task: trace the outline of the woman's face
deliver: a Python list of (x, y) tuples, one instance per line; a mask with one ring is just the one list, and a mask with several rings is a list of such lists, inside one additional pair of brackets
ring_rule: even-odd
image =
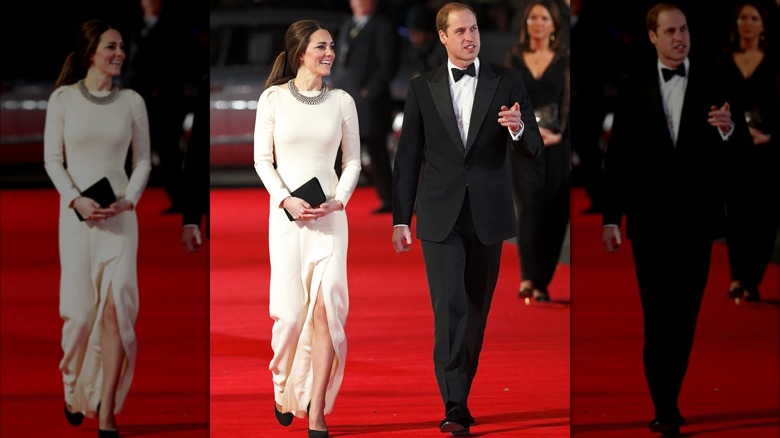
[(321, 28), (312, 34), (302, 59), (302, 63), (300, 69), (305, 69), (318, 76), (328, 76), (331, 72), (332, 64), (335, 58), (334, 45), (330, 32)]
[(740, 37), (750, 39), (759, 38), (764, 31), (764, 26), (762, 18), (758, 10), (753, 5), (745, 5), (740, 11), (737, 20), (737, 27)]
[(119, 32), (113, 29), (109, 29), (101, 35), (97, 48), (94, 54), (91, 58), (92, 66), (102, 73), (107, 76), (114, 77), (121, 74), (121, 70), (125, 57), (123, 42), (122, 38)]
[(547, 8), (538, 4), (532, 7), (526, 20), (526, 24), (529, 37), (535, 39), (545, 40), (550, 38), (550, 35), (554, 33), (555, 29), (553, 20), (549, 11)]

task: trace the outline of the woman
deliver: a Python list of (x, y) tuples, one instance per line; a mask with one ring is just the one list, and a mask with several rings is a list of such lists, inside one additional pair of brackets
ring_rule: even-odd
[(519, 39), (506, 56), (505, 64), (520, 71), (532, 102), (545, 148), (540, 156), (534, 160), (529, 160), (510, 152), (511, 173), (515, 187), (515, 202), (518, 215), (518, 251), (520, 260), (521, 280), (518, 296), (528, 303), (532, 297), (537, 301), (550, 301), (548, 288), (556, 268), (569, 219), (569, 196), (570, 146), (567, 129), (569, 112), (569, 54), (561, 39), (563, 27), (559, 10), (555, 4), (547, 0), (539, 0), (530, 2), (524, 11)]
[[(81, 424), (84, 416), (93, 417), (98, 414), (99, 437), (118, 437), (115, 415), (121, 412), (133, 377), (136, 358), (136, 340), (134, 330), (138, 309), (138, 292), (136, 270), (138, 235), (137, 218), (134, 210), (147, 183), (151, 167), (148, 125), (144, 100), (132, 90), (120, 90), (112, 81), (120, 74), (125, 55), (121, 34), (107, 23), (98, 20), (85, 22), (78, 28), (75, 50), (67, 57), (47, 106), (44, 139), (44, 158), (46, 171), (60, 195), (59, 240), (61, 270), (60, 293), (60, 314), (64, 321), (62, 333), (63, 358), (60, 364), (64, 385), (66, 418), (74, 426)], [(117, 201), (101, 206), (96, 200), (80, 194), (103, 177), (107, 178)], [(132, 172), (129, 179), (125, 171), (125, 162), (130, 146), (132, 150)]]
[(736, 94), (742, 98), (742, 107), (746, 109), (746, 117), (754, 143), (739, 162), (735, 162), (732, 173), (726, 176), (729, 182), (729, 189), (727, 201), (727, 240), (731, 279), (728, 296), (736, 301), (760, 301), (759, 287), (771, 258), (780, 220), (780, 213), (775, 203), (780, 195), (780, 182), (777, 177), (780, 163), (780, 142), (777, 131), (780, 123), (778, 62), (770, 46), (768, 5), (749, 0), (740, 2), (735, 11), (730, 46), (724, 56), (722, 65), (735, 88)]
[[(269, 241), (271, 272), (269, 310), (274, 323), (271, 343), (274, 354), (269, 367), (273, 374), (276, 417), (283, 426), (289, 425), (294, 416), (302, 417), (308, 411), (309, 437), (328, 437), (324, 415), (331, 412), (343, 377), (347, 347), (344, 328), (348, 309), (346, 265), (348, 234), (345, 207), (357, 184), (360, 171), (360, 143), (357, 114), (353, 100), (345, 91), (329, 89), (322, 78), (330, 74), (335, 55), (332, 34), (315, 21), (305, 20), (293, 23), (288, 29), (285, 38), (285, 51), (278, 55), (257, 106), (254, 155), (255, 168), (270, 196)], [(291, 192), (313, 177), (318, 178), (327, 199), (319, 205), (311, 205), (303, 199), (291, 196)], [(333, 167), (340, 144), (342, 153), (342, 174), (339, 180)]]

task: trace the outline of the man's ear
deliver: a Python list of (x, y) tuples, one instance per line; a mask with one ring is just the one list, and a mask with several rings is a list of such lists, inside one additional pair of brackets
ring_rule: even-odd
[(653, 45), (655, 45), (657, 40), (657, 36), (655, 32), (653, 30), (649, 30), (648, 33), (650, 41)]

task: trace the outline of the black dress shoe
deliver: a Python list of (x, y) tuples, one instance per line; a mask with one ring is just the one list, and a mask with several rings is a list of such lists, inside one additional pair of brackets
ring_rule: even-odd
[(549, 302), (550, 300), (549, 292), (545, 290), (540, 290), (536, 289), (538, 290), (534, 290), (533, 295), (535, 301), (538, 302)]
[(67, 421), (73, 426), (78, 426), (82, 423), (84, 416), (83, 414), (79, 412), (73, 413), (68, 410), (67, 402), (65, 402), (64, 410)]
[(468, 435), (470, 432), (468, 420), (465, 422), (461, 422), (451, 419), (445, 418), (440, 424), (439, 428), (441, 433), (450, 433), (453, 435)]
[(282, 413), (276, 408), (276, 404), (274, 404), (274, 410), (277, 421), (283, 426), (288, 426), (292, 423), (294, 416), (292, 413)]
[(680, 425), (676, 422), (667, 422), (654, 419), (648, 426), (651, 432), (661, 433), (662, 436), (671, 437), (676, 437), (680, 436)]
[(760, 302), (761, 300), (760, 294), (759, 294), (758, 290), (750, 290), (744, 289), (744, 298), (746, 302)]
[(311, 438), (327, 438), (330, 436), (329, 435), (327, 430), (323, 431), (317, 430), (308, 429), (308, 437)]
[(476, 422), (475, 418), (469, 414), (468, 417), (468, 422), (470, 426), (475, 424)]

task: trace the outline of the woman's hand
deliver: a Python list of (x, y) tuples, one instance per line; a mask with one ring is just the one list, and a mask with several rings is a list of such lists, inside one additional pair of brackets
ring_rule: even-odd
[(72, 201), (72, 208), (78, 212), (85, 220), (97, 220), (105, 218), (101, 211), (100, 204), (90, 198), (82, 196), (79, 196)]
[(100, 204), (90, 198), (82, 196), (78, 196), (72, 203), (72, 207), (86, 220), (94, 221), (99, 220), (108, 219), (115, 216), (124, 211), (131, 210), (135, 207), (131, 201), (123, 199), (116, 201), (107, 208), (101, 208)]
[(749, 130), (752, 137), (754, 145), (759, 145), (763, 144), (768, 143), (771, 138), (771, 134), (766, 134), (759, 130), (753, 127), (749, 127)]
[(313, 208), (304, 200), (296, 197), (290, 196), (282, 201), (282, 207), (286, 209), (295, 220), (315, 220), (328, 214), (334, 211), (342, 210), (344, 207), (341, 201), (331, 199)]
[(128, 200), (122, 199), (112, 203), (108, 208), (98, 208), (92, 215), (97, 217), (91, 220), (102, 219), (108, 219), (113, 217), (125, 211), (132, 210), (134, 207), (133, 203)]
[(554, 132), (548, 128), (539, 127), (539, 131), (543, 141), (544, 146), (547, 147), (554, 145), (560, 142), (562, 138), (562, 134)]
[(344, 207), (342, 202), (334, 199), (330, 199), (321, 204), (316, 208), (312, 209), (315, 219), (326, 216), (326, 215), (331, 213), (331, 212), (343, 210)]

